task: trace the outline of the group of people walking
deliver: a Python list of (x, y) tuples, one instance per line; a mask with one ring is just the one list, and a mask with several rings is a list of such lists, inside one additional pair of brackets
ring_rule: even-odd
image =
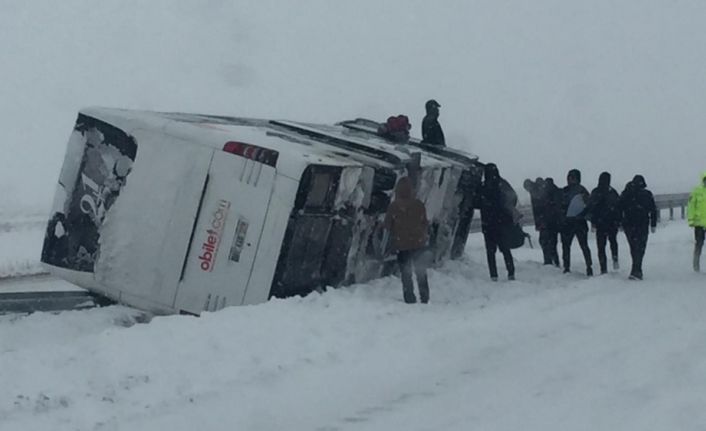
[[(657, 221), (657, 210), (652, 193), (648, 190), (643, 176), (637, 174), (620, 195), (612, 186), (610, 173), (604, 171), (599, 177), (598, 184), (590, 193), (581, 183), (581, 172), (575, 168), (568, 172), (566, 186), (559, 188), (552, 178), (538, 178), (534, 181), (527, 179), (523, 185), (530, 194), (535, 227), (539, 234), (539, 240), (545, 265), (563, 266), (564, 273), (571, 272), (571, 247), (575, 237), (582, 252), (586, 267), (586, 276), (593, 276), (593, 259), (588, 241), (589, 223), (596, 236), (600, 274), (608, 273), (606, 246), (610, 244), (612, 265), (615, 270), (619, 269), (617, 234), (621, 227), (626, 233), (632, 258), (631, 279), (641, 280), (643, 276), (642, 263), (646, 248), (649, 230), (654, 231)], [(500, 177), (496, 165), (487, 163), (478, 197), (478, 207), (481, 211), (482, 230), (484, 235), (490, 276), (493, 281), (498, 279), (495, 255), (498, 248), (504, 257), (509, 280), (515, 280), (515, 270), (511, 249), (506, 240), (508, 234), (518, 222), (519, 214), (516, 208), (517, 196), (509, 183)], [(562, 252), (560, 261), (558, 250), (559, 238)]]
[[(571, 273), (571, 247), (575, 237), (583, 254), (587, 276), (593, 276), (593, 261), (588, 239), (589, 226), (595, 234), (600, 274), (606, 274), (609, 269), (606, 247), (610, 248), (611, 265), (614, 271), (619, 269), (619, 248), (617, 238), (619, 230), (623, 230), (628, 241), (632, 262), (629, 279), (643, 280), (642, 264), (650, 231), (654, 234), (658, 218), (658, 212), (653, 195), (647, 188), (643, 175), (635, 175), (620, 194), (611, 184), (611, 174), (605, 171), (599, 175), (597, 186), (590, 192), (582, 185), (581, 171), (572, 168), (567, 175), (566, 186), (559, 188), (551, 178), (526, 179), (523, 185), (530, 195), (535, 227), (538, 232), (545, 265), (563, 267), (563, 273)], [(408, 303), (415, 303), (413, 272), (417, 278), (420, 300), (424, 303), (429, 302), (429, 289), (423, 252), (428, 239), (428, 222), (424, 205), (415, 195), (412, 180), (403, 177), (396, 186), (396, 197), (389, 206), (385, 219), (385, 226), (391, 233), (393, 246), (398, 252), (397, 256), (402, 278), (404, 300)], [(498, 281), (496, 257), (498, 250), (503, 257), (509, 280), (515, 280), (515, 268), (512, 252), (514, 236), (523, 234), (519, 224), (521, 216), (517, 209), (518, 197), (511, 185), (500, 174), (498, 167), (491, 162), (484, 166), (483, 179), (477, 192), (474, 207), (480, 210), (482, 231), (485, 243), (487, 262), (491, 280)], [(695, 241), (693, 265), (695, 271), (700, 271), (700, 259), (706, 234), (706, 172), (700, 183), (691, 193), (688, 205), (688, 223), (694, 230)], [(427, 114), (422, 123), (423, 142), (444, 147), (444, 136), (438, 121), (440, 105), (433, 99), (425, 104)], [(561, 261), (557, 250), (561, 240)]]
[(642, 263), (650, 230), (654, 233), (658, 218), (657, 208), (652, 194), (648, 189), (643, 175), (635, 175), (620, 194), (611, 185), (611, 175), (607, 172), (601, 173), (596, 187), (589, 193), (581, 183), (581, 172), (573, 168), (567, 175), (567, 184), (562, 190), (555, 186), (551, 178), (524, 181), (524, 188), (530, 193), (536, 230), (540, 233), (540, 245), (543, 252), (545, 264), (560, 265), (557, 250), (557, 236), (561, 239), (563, 268), (565, 273), (571, 272), (571, 245), (575, 236), (582, 251), (586, 267), (586, 276), (593, 276), (593, 261), (588, 240), (589, 222), (595, 234), (599, 265), (601, 274), (608, 273), (608, 260), (605, 248), (609, 243), (613, 270), (619, 269), (617, 234), (620, 228), (624, 231), (628, 242), (632, 259), (630, 279), (643, 280)]
[[(593, 276), (593, 262), (588, 239), (589, 224), (595, 234), (600, 273), (605, 274), (610, 269), (606, 247), (610, 249), (610, 263), (614, 271), (619, 269), (619, 248), (617, 239), (619, 230), (623, 230), (628, 241), (632, 263), (629, 279), (643, 280), (642, 264), (650, 231), (654, 234), (659, 217), (654, 198), (642, 175), (635, 175), (620, 194), (612, 185), (610, 172), (601, 173), (596, 187), (589, 193), (581, 183), (581, 172), (573, 168), (568, 173), (566, 186), (559, 188), (551, 178), (538, 178), (534, 181), (527, 179), (523, 185), (530, 195), (535, 227), (538, 232), (545, 265), (563, 266), (564, 273), (571, 272), (571, 246), (575, 236), (584, 256), (587, 276)], [(412, 274), (416, 272), (421, 302), (426, 303), (429, 299), (429, 289), (422, 249), (426, 246), (428, 224), (424, 204), (416, 198), (409, 178), (402, 178), (397, 185), (397, 196), (390, 206), (386, 219), (386, 226), (392, 230), (393, 245), (397, 248), (405, 302), (416, 302)], [(515, 280), (515, 267), (508, 236), (521, 217), (517, 207), (518, 197), (510, 184), (500, 176), (499, 168), (491, 162), (484, 167), (483, 180), (476, 194), (475, 207), (480, 209), (482, 230), (491, 280), (498, 281), (496, 258), (497, 250), (503, 257), (509, 280)], [(700, 260), (706, 235), (706, 171), (690, 195), (687, 208), (688, 225), (694, 229), (693, 270), (700, 272)], [(560, 261), (558, 250), (559, 237), (562, 245), (562, 257)]]

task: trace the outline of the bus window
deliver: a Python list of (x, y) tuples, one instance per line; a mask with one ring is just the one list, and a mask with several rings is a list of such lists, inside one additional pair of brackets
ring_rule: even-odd
[(331, 175), (327, 173), (318, 173), (313, 175), (313, 179), (310, 186), (305, 205), (307, 207), (325, 207), (327, 196), (329, 195), (331, 183)]
[[(59, 190), (60, 202), (55, 202), (55, 207), (46, 232), (42, 257), (44, 263), (82, 272), (93, 272), (100, 246), (100, 230), (108, 212), (117, 199), (130, 174), (137, 152), (137, 144), (134, 138), (121, 129), (95, 118), (80, 113), (69, 140), (67, 156), (59, 178)], [(56, 234), (57, 227), (61, 232), (61, 236)], [(65, 235), (69, 240), (60, 239)]]
[(314, 165), (308, 167), (302, 176), (295, 204), (295, 210), (303, 210), (307, 213), (327, 213), (332, 211), (340, 179), (342, 169), (337, 167)]

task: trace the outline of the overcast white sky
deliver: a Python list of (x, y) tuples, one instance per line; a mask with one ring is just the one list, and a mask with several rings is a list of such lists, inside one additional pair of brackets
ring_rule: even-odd
[(643, 173), (654, 192), (688, 191), (706, 168), (706, 33), (703, 29), (706, 2), (695, 0), (640, 0), (573, 2), (562, 0), (447, 0), (440, 2), (409, 0), (194, 1), (80, 0), (23, 2), (0, 0), (0, 78), (0, 122), (3, 132), (0, 180), (4, 187), (0, 206), (48, 207), (68, 137), (79, 107), (91, 105), (197, 112), (327, 122), (360, 116), (383, 119), (391, 114), (406, 113), (414, 120), (413, 133), (418, 136), (424, 101), (432, 96), (442, 104), (442, 122), (449, 145), (473, 151), (484, 161), (494, 161), (518, 190), (524, 177), (554, 176), (561, 185), (569, 168), (582, 169), (586, 186), (593, 187), (601, 170), (613, 172), (619, 190), (634, 173)]

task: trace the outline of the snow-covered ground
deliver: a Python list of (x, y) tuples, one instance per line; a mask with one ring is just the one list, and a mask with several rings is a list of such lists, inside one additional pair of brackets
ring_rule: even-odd
[(29, 213), (21, 211), (14, 211), (0, 210), (0, 279), (23, 275), (39, 274), (44, 271), (39, 262), (45, 227), (48, 219), (48, 212), (33, 211)]
[(471, 235), (465, 259), (431, 271), (432, 302), (427, 306), (402, 304), (400, 280), (391, 278), (301, 298), (273, 301), (255, 306), (230, 308), (198, 318), (179, 316), (153, 318), (149, 324), (138, 323), (142, 313), (119, 306), (87, 311), (0, 317), (0, 430), (9, 430), (417, 430), (698, 430), (706, 428), (706, 276), (690, 272), (692, 233), (683, 221), (664, 224), (650, 239), (645, 264), (645, 282), (627, 281), (629, 262), (626, 244), (621, 236), (621, 271), (586, 280), (578, 258), (571, 276), (539, 264), (540, 250), (525, 248), (516, 251), (518, 282), (489, 282), (480, 234)]
[[(93, 105), (285, 119), (326, 123), (363, 116), (382, 120), (391, 114), (408, 113), (418, 137), (424, 101), (433, 97), (443, 105), (441, 120), (450, 146), (475, 152), (483, 162), (494, 161), (517, 189), (525, 177), (553, 176), (561, 186), (567, 169), (580, 168), (590, 189), (601, 171), (609, 170), (620, 187), (636, 173), (645, 174), (651, 189), (658, 193), (688, 190), (703, 169), (703, 113), (706, 106), (704, 2), (652, 0), (577, 2), (555, 0), (521, 1), (373, 1), (231, 1), (37, 0), (29, 2), (3, 2), (0, 17), (2, 157), (0, 161), (0, 289), (66, 289), (65, 283), (44, 278), (9, 282), (3, 278), (40, 272), (39, 249), (65, 146), (79, 108)], [(489, 283), (480, 236), (473, 234), (464, 260), (431, 272), (432, 303), (427, 306), (402, 304), (399, 280), (392, 278), (317, 295), (225, 310), (199, 318), (160, 317), (142, 325), (143, 314), (120, 306), (70, 313), (0, 317), (0, 430), (400, 430), (706, 430), (706, 328), (706, 287), (704, 276), (691, 273), (691, 232), (682, 221), (662, 226), (648, 246), (644, 283), (626, 281), (628, 262), (625, 241), (621, 238), (623, 270), (588, 280), (577, 272), (568, 276), (537, 264), (539, 250), (518, 250), (518, 282)], [(29, 222), (26, 214), (42, 214)]]

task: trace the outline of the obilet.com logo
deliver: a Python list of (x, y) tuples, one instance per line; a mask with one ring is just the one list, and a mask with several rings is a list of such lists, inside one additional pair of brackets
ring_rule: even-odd
[(211, 272), (215, 265), (216, 258), (221, 241), (223, 231), (231, 204), (228, 200), (219, 199), (216, 210), (212, 214), (210, 223), (206, 230), (206, 237), (201, 246), (201, 254), (197, 257), (200, 261), (200, 268), (204, 271)]

